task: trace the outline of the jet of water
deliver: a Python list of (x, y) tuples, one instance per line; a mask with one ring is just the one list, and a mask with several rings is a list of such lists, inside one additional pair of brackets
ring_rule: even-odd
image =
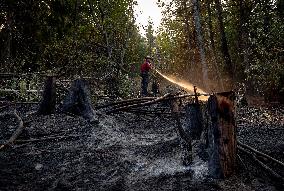
[[(194, 93), (194, 85), (190, 83), (183, 80), (178, 79), (174, 77), (170, 77), (166, 75), (161, 73), (161, 72), (156, 69), (154, 69), (157, 73), (165, 79), (181, 87), (190, 93)], [(205, 91), (200, 88), (197, 87), (198, 94), (199, 93), (204, 94), (208, 94)], [(207, 96), (200, 96), (199, 99), (202, 100), (206, 101), (207, 100)]]

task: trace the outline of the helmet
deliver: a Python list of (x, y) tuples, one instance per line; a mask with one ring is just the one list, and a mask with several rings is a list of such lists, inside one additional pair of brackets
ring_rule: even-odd
[(152, 59), (151, 56), (147, 55), (146, 57), (145, 55), (145, 59)]

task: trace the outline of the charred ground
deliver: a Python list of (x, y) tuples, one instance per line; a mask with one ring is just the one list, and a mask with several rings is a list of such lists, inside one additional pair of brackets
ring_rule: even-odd
[[(110, 115), (100, 114), (98, 123), (89, 123), (81, 117), (56, 114), (45, 116), (30, 114), (31, 111), (35, 110), (36, 106), (18, 105), (17, 108), (24, 122), (25, 129), (14, 146), (0, 152), (0, 190), (282, 190), (280, 186), (257, 166), (246, 156), (240, 153), (238, 173), (232, 177), (224, 181), (213, 180), (207, 177), (207, 169), (206, 162), (202, 161), (196, 153), (192, 167), (184, 167), (181, 162), (182, 150), (179, 144), (179, 139), (175, 127), (175, 122), (170, 115), (140, 115), (129, 113), (122, 113)], [(284, 107), (273, 108), (259, 107), (240, 107), (237, 111), (238, 140), (254, 147), (284, 162), (284, 130), (283, 126), (284, 116)], [(9, 118), (1, 118), (1, 141), (10, 137), (17, 123)]]

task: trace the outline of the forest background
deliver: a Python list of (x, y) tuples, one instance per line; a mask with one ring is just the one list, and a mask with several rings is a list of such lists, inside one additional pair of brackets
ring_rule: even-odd
[(171, 0), (156, 0), (163, 11), (162, 23), (158, 30), (154, 32), (153, 23), (150, 18), (145, 28), (146, 36), (142, 35), (136, 22), (135, 12), (136, 0), (130, 0), (1, 0), (0, 5), (0, 73), (34, 74), (51, 72), (68, 79), (73, 79), (77, 76), (86, 76), (96, 79), (97, 83), (103, 85), (104, 91), (114, 93), (119, 96), (130, 96), (130, 88), (133, 84), (133, 79), (139, 79), (140, 65), (147, 54), (153, 57), (155, 67), (162, 72), (193, 83), (208, 91), (224, 91), (232, 89), (243, 89), (246, 94), (262, 96), (268, 101), (284, 101), (284, 24), (283, 20), (284, 12), (284, 0)]

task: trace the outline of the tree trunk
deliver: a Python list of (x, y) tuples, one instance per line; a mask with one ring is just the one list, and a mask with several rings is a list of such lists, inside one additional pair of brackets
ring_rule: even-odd
[(87, 81), (86, 81), (82, 79), (76, 79), (72, 84), (68, 94), (67, 95), (64, 100), (63, 105), (62, 111), (66, 113), (70, 113), (83, 116), (84, 118), (92, 122), (94, 122), (98, 120), (97, 116), (94, 109), (93, 108), (91, 100), (91, 96), (88, 85)]
[(223, 57), (223, 58), (225, 62), (225, 66), (227, 69), (227, 71), (232, 77), (234, 80), (234, 71), (231, 59), (229, 52), (226, 35), (225, 32), (223, 20), (222, 10), (221, 1), (219, 0), (215, 0), (215, 2), (217, 13), (218, 17), (217, 15), (218, 20), (220, 33), (221, 37), (221, 50)]
[(211, 4), (211, 0), (206, 0), (206, 5), (208, 16), (208, 26), (209, 30), (210, 46), (212, 56), (212, 60), (214, 68), (218, 78), (218, 83), (221, 87), (221, 91), (224, 91), (224, 87), (223, 80), (222, 80), (220, 72), (218, 68), (217, 61), (216, 51), (214, 39), (214, 36), (212, 22)]
[(188, 0), (185, 0), (181, 3), (183, 3), (183, 8), (185, 11), (185, 16), (184, 14), (185, 20), (185, 29), (187, 40), (187, 52), (188, 56), (187, 58), (189, 61), (189, 66), (186, 68), (189, 68), (187, 75), (188, 75), (188, 73), (192, 76), (194, 72), (193, 73), (194, 63), (194, 57), (192, 53), (194, 48), (193, 44), (191, 43), (192, 37), (192, 33), (190, 29), (190, 21), (189, 23), (190, 15), (190, 11), (188, 6), (187, 5)]
[(42, 100), (39, 107), (38, 112), (38, 114), (48, 115), (53, 113), (55, 112), (56, 100), (56, 77), (52, 75), (48, 76), (47, 76), (45, 83), (45, 87), (44, 88)]
[(12, 43), (12, 27), (13, 29), (12, 23), (13, 15), (11, 11), (8, 11), (7, 16), (7, 38), (6, 43), (4, 43), (2, 44), (6, 47), (5, 48), (1, 48), (1, 67), (1, 71), (4, 72), (11, 72), (12, 56), (12, 49), (11, 51)]
[(212, 23), (212, 19), (211, 4), (211, 0), (206, 0), (206, 5), (208, 17), (208, 22), (209, 32), (210, 44), (215, 55), (216, 50), (215, 47), (214, 36)]
[[(264, 33), (265, 35), (269, 34), (271, 21), (269, 13), (271, 11), (270, 8), (271, 10), (270, 4), (270, 0), (265, 0), (262, 5), (263, 7), (264, 12), (263, 25)], [(266, 42), (267, 38), (264, 38), (264, 42), (266, 43), (268, 42)]]
[[(244, 69), (244, 71), (243, 75), (246, 76), (245, 71), (246, 70), (248, 71), (250, 68), (249, 53), (249, 49), (248, 44), (249, 46), (248, 32), (249, 22), (248, 24), (249, 16), (250, 11), (251, 13), (251, 8), (246, 4), (245, 0), (239, 0), (238, 4), (239, 8), (239, 17), (238, 36), (238, 49), (240, 62), (241, 62)], [(252, 86), (252, 82), (246, 80), (246, 93), (251, 94)], [(248, 76), (244, 78), (248, 80)]]
[(197, 40), (199, 48), (200, 57), (202, 68), (203, 80), (203, 84), (206, 90), (208, 90), (208, 68), (205, 59), (205, 52), (203, 40), (201, 24), (200, 17), (200, 7), (199, 0), (193, 0), (194, 17), (195, 27), (197, 38)]
[(232, 92), (228, 95), (214, 95), (209, 97), (208, 103), (208, 107), (211, 119), (208, 132), (209, 146), (209, 162), (208, 160), (209, 175), (214, 178), (225, 178), (230, 176), (235, 172), (236, 164), (236, 130), (234, 118), (234, 102), (229, 98), (234, 96)]

